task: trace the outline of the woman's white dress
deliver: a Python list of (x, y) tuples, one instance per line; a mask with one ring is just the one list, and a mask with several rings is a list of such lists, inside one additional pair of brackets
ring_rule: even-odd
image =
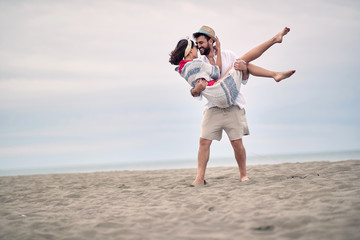
[[(207, 86), (205, 90), (201, 92), (204, 97), (213, 104), (221, 108), (225, 108), (229, 107), (234, 104), (237, 97), (238, 97), (242, 81), (242, 71), (236, 71), (233, 67), (226, 76), (221, 82), (216, 84), (212, 86)], [(206, 63), (199, 59), (197, 59), (190, 62), (186, 63), (182, 69), (180, 74), (188, 83), (191, 87), (195, 86), (197, 80), (202, 78), (208, 81), (220, 79), (220, 74), (219, 67)], [(179, 66), (175, 70), (179, 72)]]

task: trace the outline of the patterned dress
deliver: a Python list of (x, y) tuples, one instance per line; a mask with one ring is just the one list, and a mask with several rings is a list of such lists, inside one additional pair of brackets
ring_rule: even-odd
[[(209, 101), (213, 104), (220, 108), (226, 108), (234, 105), (239, 94), (242, 80), (242, 75), (241, 71), (236, 71), (233, 67), (226, 76), (225, 75), (221, 82), (212, 86), (207, 86), (205, 90), (201, 94)], [(188, 83), (191, 87), (195, 86), (197, 80), (202, 78), (208, 81), (219, 79), (220, 75), (219, 67), (206, 63), (199, 59), (197, 59), (187, 63), (181, 70), (181, 74), (179, 71), (179, 66), (175, 69)]]

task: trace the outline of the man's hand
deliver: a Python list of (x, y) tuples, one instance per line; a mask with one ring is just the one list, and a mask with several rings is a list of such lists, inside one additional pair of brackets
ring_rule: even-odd
[(234, 66), (235, 70), (242, 71), (247, 71), (247, 63), (244, 61), (240, 59), (237, 59), (235, 63), (234, 62)]
[(196, 97), (199, 96), (202, 91), (205, 90), (206, 87), (208, 83), (205, 79), (201, 78), (203, 79), (198, 79), (196, 83), (194, 88), (190, 90), (192, 91), (191, 92), (192, 96)]

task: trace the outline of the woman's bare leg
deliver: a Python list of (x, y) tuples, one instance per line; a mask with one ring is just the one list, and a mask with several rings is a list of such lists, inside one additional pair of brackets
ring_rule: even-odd
[(214, 85), (218, 84), (219, 83), (223, 80), (228, 76), (228, 74), (232, 68), (231, 66), (227, 71), (223, 76), (224, 77), (222, 77), (215, 82)]
[(280, 81), (285, 79), (288, 78), (295, 73), (295, 70), (292, 70), (280, 72), (276, 72), (265, 69), (260, 67), (253, 64), (248, 64), (248, 70), (251, 75), (261, 77), (273, 78), (276, 82), (280, 82)]
[(285, 27), (283, 30), (270, 39), (256, 47), (252, 49), (239, 58), (239, 59), (243, 60), (247, 62), (250, 62), (258, 58), (259, 57), (268, 49), (273, 45), (277, 43), (281, 43), (283, 38), (290, 30), (290, 28)]

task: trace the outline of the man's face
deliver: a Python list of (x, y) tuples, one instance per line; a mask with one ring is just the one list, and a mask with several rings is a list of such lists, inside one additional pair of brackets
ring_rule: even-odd
[(201, 55), (208, 55), (210, 52), (210, 45), (208, 41), (205, 36), (202, 35), (197, 38), (196, 39), (196, 44), (199, 50)]

